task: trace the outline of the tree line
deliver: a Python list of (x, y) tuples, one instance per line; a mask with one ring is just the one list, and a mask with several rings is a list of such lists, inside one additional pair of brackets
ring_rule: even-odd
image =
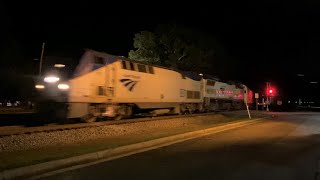
[(142, 31), (134, 35), (133, 44), (134, 49), (129, 51), (128, 55), (129, 59), (141, 61), (146, 63), (168, 67), (185, 71), (191, 71), (199, 73), (206, 73), (214, 75), (218, 74), (220, 75), (226, 72), (228, 60), (230, 57), (227, 56), (223, 47), (212, 35), (201, 31), (186, 27), (175, 25), (177, 24), (166, 24), (157, 26), (154, 31)]

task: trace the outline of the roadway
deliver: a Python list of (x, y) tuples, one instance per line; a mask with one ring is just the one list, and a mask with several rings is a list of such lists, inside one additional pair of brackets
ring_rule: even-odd
[(290, 180), (313, 179), (318, 168), (318, 162), (320, 158), (320, 113), (274, 113), (275, 117), (256, 124), (241, 128), (203, 137), (138, 154), (69, 171), (43, 178), (48, 180), (57, 179), (143, 179), (149, 180), (154, 179), (222, 179), (271, 180), (269, 179)]

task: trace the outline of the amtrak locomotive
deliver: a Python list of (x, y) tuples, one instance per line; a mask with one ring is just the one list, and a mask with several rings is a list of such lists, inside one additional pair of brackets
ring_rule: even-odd
[(147, 64), (122, 57), (115, 56), (92, 50), (87, 50), (82, 57), (75, 71), (74, 78), (68, 81), (69, 90), (67, 94), (68, 114), (68, 118), (80, 118), (86, 121), (93, 121), (98, 117), (108, 117), (116, 119), (128, 118), (136, 114), (145, 113), (153, 113), (161, 111), (167, 111), (167, 113), (178, 114), (237, 109), (244, 109), (245, 103), (249, 104), (252, 103), (252, 91), (246, 86), (242, 84), (234, 84), (222, 82), (215, 78), (190, 72), (184, 72), (168, 68)]

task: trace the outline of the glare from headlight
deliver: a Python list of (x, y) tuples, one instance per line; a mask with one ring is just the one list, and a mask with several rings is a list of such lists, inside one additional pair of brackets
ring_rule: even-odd
[(50, 83), (54, 83), (60, 80), (60, 78), (55, 76), (47, 76), (49, 77), (45, 77), (44, 80), (45, 82)]
[(58, 89), (62, 90), (66, 90), (69, 89), (69, 85), (67, 84), (59, 84), (58, 87)]
[(39, 89), (44, 89), (46, 87), (44, 85), (38, 84), (34, 86), (36, 87), (34, 88)]

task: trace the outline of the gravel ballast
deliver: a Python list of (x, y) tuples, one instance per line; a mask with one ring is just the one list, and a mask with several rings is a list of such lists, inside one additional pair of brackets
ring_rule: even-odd
[(155, 132), (164, 131), (187, 128), (191, 127), (195, 128), (199, 126), (209, 126), (221, 122), (227, 118), (222, 115), (211, 115), (209, 116), (205, 116), (191, 117), (162, 120), (149, 121), (115, 125), (110, 125), (94, 127), (89, 127), (77, 129), (72, 129), (68, 130), (47, 132), (41, 132), (30, 134), (24, 134), (8, 136), (0, 138), (0, 152), (6, 152), (19, 151), (42, 148), (43, 147), (71, 145), (75, 144), (79, 144), (92, 141), (98, 139), (111, 139), (123, 137), (127, 137), (136, 135), (143, 134), (147, 136), (151, 136)]

